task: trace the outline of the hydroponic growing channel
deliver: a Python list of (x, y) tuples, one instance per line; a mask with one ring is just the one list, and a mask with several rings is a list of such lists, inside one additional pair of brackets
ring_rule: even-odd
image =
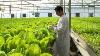
[(98, 56), (100, 56), (100, 18), (95, 18), (97, 17), (93, 18), (73, 18), (72, 21), (72, 27), (74, 31), (80, 35), (85, 42), (87, 42), (90, 47), (92, 47), (95, 52)]

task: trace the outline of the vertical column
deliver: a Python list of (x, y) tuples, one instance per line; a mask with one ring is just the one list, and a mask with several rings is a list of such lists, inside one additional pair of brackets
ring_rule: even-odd
[(9, 9), (9, 13), (11, 18), (12, 18), (11, 15), (11, 4), (10, 2)]
[(63, 0), (60, 0), (60, 5), (63, 6)]
[(69, 32), (71, 32), (71, 0), (69, 0), (69, 5), (68, 3), (69, 7)]
[(65, 13), (65, 0), (64, 1), (64, 15)]
[(95, 10), (96, 6), (95, 8), (95, 2), (97, 1), (94, 1), (94, 18), (95, 16)]
[(88, 17), (89, 15), (89, 5), (87, 6), (88, 8)]
[(20, 14), (20, 18), (22, 18), (22, 0), (21, 1), (21, 9), (20, 7), (21, 11)]

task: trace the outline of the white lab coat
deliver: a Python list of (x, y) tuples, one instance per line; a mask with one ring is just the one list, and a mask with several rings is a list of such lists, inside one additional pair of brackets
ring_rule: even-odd
[(54, 27), (54, 29), (57, 33), (57, 37), (56, 41), (54, 45), (54, 49), (56, 49), (54, 51), (56, 52), (56, 56), (69, 56), (70, 44), (69, 30), (69, 21), (67, 16), (65, 15), (63, 15), (59, 20), (57, 25), (58, 26)]

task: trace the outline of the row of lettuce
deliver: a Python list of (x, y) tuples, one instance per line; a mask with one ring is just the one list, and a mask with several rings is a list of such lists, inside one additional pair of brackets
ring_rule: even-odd
[(87, 42), (89, 46), (93, 48), (94, 52), (99, 56), (100, 56), (100, 18), (95, 18), (97, 17), (93, 18), (73, 18), (72, 21), (72, 27), (75, 32), (79, 34), (82, 38), (83, 39)]
[(33, 18), (35, 19), (31, 18), (30, 19), (28, 18), (26, 19), (0, 19), (0, 56), (52, 56), (52, 54), (53, 54), (51, 50), (49, 50), (49, 47), (51, 47), (53, 43), (53, 42), (55, 39), (55, 32), (50, 28), (52, 25), (56, 25), (57, 23), (57, 19), (55, 18)]
[[(51, 17), (53, 18), (30, 18), (24, 19), (26, 18), (20, 19), (0, 19), (0, 56), (52, 56), (53, 52), (49, 50), (50, 49), (48, 48), (52, 46), (54, 39), (55, 41), (55, 32), (50, 28), (52, 25), (56, 25), (58, 21), (58, 20), (59, 19)], [(71, 21), (72, 28), (75, 32), (79, 34), (82, 38), (83, 39), (89, 44), (89, 47), (90, 45), (98, 56), (100, 55), (100, 25), (99, 27), (100, 23), (100, 19), (98, 18), (78, 18), (74, 17), (73, 19), (72, 17), (72, 23)]]

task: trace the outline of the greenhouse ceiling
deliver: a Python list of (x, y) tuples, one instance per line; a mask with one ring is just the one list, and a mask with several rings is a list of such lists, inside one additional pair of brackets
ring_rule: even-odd
[[(42, 10), (46, 10), (47, 7), (49, 9), (56, 6), (61, 4), (61, 2), (63, 6), (64, 2), (63, 0), (0, 0), (0, 7), (2, 11), (7, 10), (31, 10), (39, 8), (44, 8), (46, 9), (40, 9)], [(91, 4), (97, 2), (98, 2), (99, 5), (100, 1), (98, 0), (72, 0), (72, 4), (75, 4), (73, 5), (78, 4)], [(68, 5), (69, 0), (65, 0), (65, 4)]]

